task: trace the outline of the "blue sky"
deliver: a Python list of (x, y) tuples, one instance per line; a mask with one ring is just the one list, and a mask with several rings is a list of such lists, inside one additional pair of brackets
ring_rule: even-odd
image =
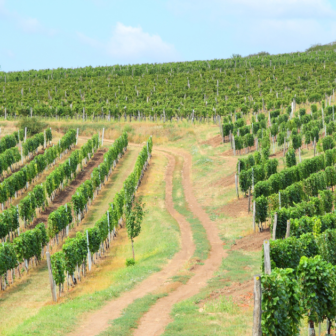
[(0, 0), (0, 60), (1, 70), (8, 71), (64, 67), (73, 67), (156, 62), (199, 60), (230, 57), (234, 53), (245, 55), (262, 51), (273, 53), (279, 53), (304, 50), (314, 43), (327, 43), (336, 40), (336, 7), (331, 0), (158, 0), (124, 1), (104, 0), (48, 0)]

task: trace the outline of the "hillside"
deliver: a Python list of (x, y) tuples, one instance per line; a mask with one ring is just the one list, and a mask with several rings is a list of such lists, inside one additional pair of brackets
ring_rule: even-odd
[(83, 108), (87, 117), (108, 116), (116, 118), (124, 115), (136, 117), (140, 114), (151, 118), (165, 114), (166, 118), (177, 117), (185, 118), (193, 113), (197, 117), (211, 117), (215, 115), (225, 115), (234, 111), (246, 112), (250, 110), (257, 111), (262, 109), (287, 108), (295, 98), (298, 104), (325, 100), (333, 94), (335, 86), (336, 64), (336, 53), (332, 50), (315, 51), (277, 55), (257, 55), (244, 58), (237, 56), (230, 59), (176, 63), (131, 65), (125, 66), (90, 67), (74, 69), (61, 69), (5, 73), (0, 73), (0, 83), (2, 83), (2, 91), (0, 95), (0, 114), (4, 116), (6, 109), (6, 115), (30, 115), (32, 109), (33, 115), (50, 116), (83, 116)]

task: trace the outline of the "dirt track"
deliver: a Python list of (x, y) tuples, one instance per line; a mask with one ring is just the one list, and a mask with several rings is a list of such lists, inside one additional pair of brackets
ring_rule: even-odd
[(181, 286), (167, 296), (159, 300), (141, 319), (138, 327), (134, 332), (133, 336), (151, 336), (163, 334), (165, 328), (170, 321), (170, 313), (175, 303), (188, 298), (198, 293), (200, 289), (206, 286), (209, 279), (213, 277), (214, 272), (219, 268), (223, 257), (227, 255), (223, 248), (223, 243), (219, 237), (219, 233), (216, 226), (210, 219), (206, 213), (198, 203), (193, 193), (191, 177), (191, 167), (192, 163), (190, 154), (185, 152), (177, 152), (184, 157), (182, 180), (183, 187), (185, 194), (186, 200), (191, 210), (199, 219), (206, 230), (207, 236), (211, 246), (211, 250), (209, 258), (204, 261), (204, 265), (196, 268), (194, 271), (194, 275), (186, 284)]
[(173, 258), (164, 269), (159, 272), (152, 275), (132, 290), (123, 294), (118, 299), (108, 302), (103, 308), (88, 316), (76, 331), (69, 335), (79, 335), (83, 336), (96, 335), (105, 330), (109, 325), (109, 321), (119, 317), (124, 309), (136, 299), (141, 297), (157, 289), (164, 284), (181, 269), (186, 262), (190, 259), (194, 252), (195, 247), (192, 238), (191, 228), (188, 222), (174, 209), (172, 196), (173, 184), (173, 175), (175, 164), (175, 160), (173, 156), (165, 153), (160, 153), (168, 158), (169, 162), (167, 167), (165, 179), (166, 183), (165, 204), (167, 210), (176, 220), (179, 224), (181, 233), (181, 249)]

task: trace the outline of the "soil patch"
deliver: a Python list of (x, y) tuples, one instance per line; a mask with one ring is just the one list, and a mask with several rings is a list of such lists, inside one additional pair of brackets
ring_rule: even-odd
[(218, 135), (214, 137), (200, 143), (203, 145), (203, 144), (211, 146), (214, 148), (215, 148), (221, 145), (222, 143), (222, 139), (221, 135)]
[(231, 250), (237, 250), (254, 251), (261, 250), (264, 240), (268, 240), (272, 238), (271, 237), (270, 229), (268, 228), (264, 230), (265, 231), (255, 233), (242, 238), (238, 240), (237, 239), (235, 243), (231, 248)]
[(252, 306), (253, 302), (253, 288), (254, 280), (249, 280), (242, 283), (234, 283), (231, 285), (211, 293), (207, 298), (201, 301), (198, 305), (199, 307), (203, 307), (208, 301), (212, 301), (216, 299), (221, 296), (225, 295), (227, 297), (231, 297), (234, 303), (241, 307), (246, 308)]
[[(217, 210), (217, 214), (224, 214), (227, 216), (234, 218), (243, 217), (247, 216), (248, 212), (248, 197), (245, 197), (240, 195), (240, 198), (234, 200)], [(252, 196), (251, 198), (251, 202), (250, 206), (252, 212)]]
[(235, 173), (233, 173), (215, 182), (210, 185), (211, 187), (216, 186), (218, 186), (224, 188), (231, 186), (235, 184)]

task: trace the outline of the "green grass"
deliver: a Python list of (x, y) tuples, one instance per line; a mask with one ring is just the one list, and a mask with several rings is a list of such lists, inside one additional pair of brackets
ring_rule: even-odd
[(141, 298), (137, 299), (124, 310), (121, 317), (114, 320), (111, 327), (110, 327), (105, 331), (99, 334), (99, 336), (131, 336), (133, 329), (137, 328), (138, 323), (139, 319), (144, 315), (157, 300), (168, 294), (164, 293), (162, 294), (149, 294)]
[(211, 248), (210, 244), (207, 238), (206, 231), (203, 226), (199, 219), (191, 212), (186, 201), (182, 184), (182, 178), (181, 173), (182, 165), (182, 161), (181, 157), (175, 157), (176, 161), (176, 165), (174, 173), (173, 182), (173, 198), (174, 206), (175, 210), (185, 217), (188, 222), (190, 223), (194, 242), (196, 247), (193, 257), (200, 262), (208, 258), (209, 253)]
[[(102, 307), (106, 301), (116, 298), (124, 292), (128, 291), (153, 273), (159, 271), (168, 259), (172, 258), (179, 248), (179, 226), (164, 208), (165, 187), (164, 176), (164, 165), (166, 161), (161, 157), (151, 163), (155, 167), (152, 172), (150, 183), (151, 193), (144, 197), (144, 201), (150, 209), (145, 217), (140, 236), (135, 240), (136, 264), (132, 267), (125, 267), (125, 259), (131, 256), (131, 246), (128, 241), (123, 245), (119, 246), (117, 250), (110, 250), (113, 258), (108, 264), (118, 259), (122, 265), (104, 272), (103, 281), (108, 282), (107, 288), (100, 290), (92, 290), (88, 293), (82, 293), (79, 287), (80, 295), (66, 297), (63, 302), (56, 305), (45, 306), (39, 310), (37, 314), (25, 320), (14, 329), (0, 334), (5, 335), (63, 335), (75, 328), (83, 313), (93, 311)], [(100, 271), (96, 270), (97, 274), (90, 275), (95, 277), (92, 282), (96, 284), (97, 280), (101, 280), (98, 275), (105, 269), (103, 264)], [(85, 287), (85, 283), (79, 286)], [(146, 185), (141, 186), (146, 189)]]
[[(228, 257), (222, 261), (221, 267), (215, 275), (209, 282), (208, 286), (198, 294), (175, 305), (171, 313), (173, 320), (167, 327), (163, 335), (166, 336), (195, 336), (214, 335), (237, 336), (243, 335), (252, 321), (252, 311), (238, 306), (232, 299), (221, 294), (223, 287), (229, 286), (234, 283), (247, 281), (251, 279), (253, 274), (258, 271), (260, 264), (260, 252), (253, 252), (229, 251)], [(218, 296), (215, 298), (211, 297), (214, 293)]]

